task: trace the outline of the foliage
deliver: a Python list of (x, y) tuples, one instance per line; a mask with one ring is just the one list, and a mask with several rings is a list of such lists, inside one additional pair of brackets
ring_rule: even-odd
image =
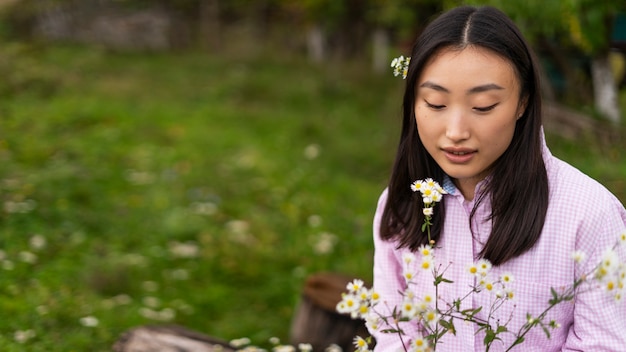
[[(567, 34), (568, 42), (574, 45), (588, 54), (594, 55), (608, 50), (612, 26), (612, 22), (617, 14), (621, 12), (626, 12), (626, 3), (617, 1), (570, 0), (552, 1), (531, 0), (522, 2), (499, 0), (475, 0), (462, 2), (478, 5), (489, 5), (497, 7), (509, 15), (522, 29), (525, 35), (532, 39), (542, 36), (550, 38), (563, 33)], [(458, 5), (459, 1), (449, 1), (449, 5)]]

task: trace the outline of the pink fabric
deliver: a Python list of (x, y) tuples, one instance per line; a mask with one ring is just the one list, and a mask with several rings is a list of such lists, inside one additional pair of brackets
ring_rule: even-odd
[[(620, 201), (601, 185), (564, 162), (552, 156), (544, 145), (544, 156), (549, 179), (549, 206), (546, 220), (540, 240), (530, 251), (494, 269), (493, 274), (508, 273), (513, 275), (514, 300), (506, 303), (496, 313), (502, 324), (512, 316), (508, 329), (516, 332), (525, 322), (527, 313), (536, 316), (546, 308), (551, 297), (550, 287), (570, 286), (580, 272), (572, 258), (572, 253), (578, 249), (588, 255), (583, 265), (585, 272), (590, 271), (604, 250), (614, 245), (618, 236), (626, 227), (626, 211)], [(549, 340), (539, 326), (527, 333), (524, 343), (512, 350), (519, 351), (626, 351), (626, 299), (617, 302), (603, 290), (597, 289), (579, 294), (575, 300), (559, 304), (549, 312), (547, 320), (554, 319), (562, 326), (552, 331)], [(472, 225), (478, 238), (473, 241), (469, 226), (469, 212), (475, 204), (466, 201), (450, 180), (443, 185), (450, 194), (445, 195), (446, 219), (442, 238), (435, 253), (436, 262), (445, 266), (449, 264), (445, 277), (454, 281), (454, 284), (441, 284), (440, 295), (444, 301), (450, 302), (467, 294), (474, 280), (466, 271), (468, 265), (474, 262), (491, 230), (491, 223), (480, 221), (491, 213), (489, 201), (485, 200), (478, 209)], [(380, 221), (388, 193), (386, 189), (380, 197), (374, 220), (374, 288), (381, 296), (381, 302), (377, 307), (378, 311), (399, 306), (402, 298), (398, 292), (405, 290), (402, 255), (408, 249), (396, 250), (397, 243), (382, 241), (379, 236)], [(436, 351), (484, 351), (483, 335), (474, 325), (456, 321), (457, 336), (447, 333), (438, 345)], [(397, 335), (371, 331), (377, 342), (375, 351), (404, 351)], [(464, 301), (466, 308), (484, 306), (480, 316), (486, 319), (493, 293), (483, 291)], [(421, 271), (415, 291), (418, 297), (424, 292), (434, 292), (432, 273)], [(503, 334), (503, 343), (495, 342), (490, 351), (504, 351), (513, 341), (513, 334)], [(412, 323), (406, 323), (402, 328), (412, 336), (418, 328)], [(619, 253), (621, 261), (626, 261), (626, 246), (620, 246)]]

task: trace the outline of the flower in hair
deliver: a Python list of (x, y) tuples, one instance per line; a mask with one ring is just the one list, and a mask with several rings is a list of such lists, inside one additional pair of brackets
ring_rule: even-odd
[(407, 74), (410, 61), (410, 57), (399, 56), (401, 57), (394, 58), (391, 63), (391, 67), (393, 68), (393, 72), (394, 76), (397, 76), (402, 75), (402, 79), (406, 79)]

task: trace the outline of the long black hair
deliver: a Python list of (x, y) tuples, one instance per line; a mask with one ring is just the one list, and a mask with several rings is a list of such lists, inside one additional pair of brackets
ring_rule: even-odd
[[(399, 248), (407, 247), (414, 251), (428, 241), (421, 229), (424, 220), (422, 198), (411, 191), (410, 185), (413, 181), (430, 177), (442, 184), (445, 173), (425, 149), (418, 134), (414, 111), (417, 82), (428, 60), (444, 48), (462, 49), (468, 46), (475, 46), (485, 48), (509, 61), (514, 69), (520, 85), (520, 100), (527, 104), (522, 116), (517, 120), (511, 144), (493, 166), (492, 172), (484, 192), (479, 192), (470, 219), (470, 228), (477, 208), (487, 195), (491, 198), (491, 216), (479, 221), (493, 221), (491, 235), (479, 255), (498, 265), (518, 256), (532, 247), (539, 238), (543, 227), (548, 205), (548, 183), (546, 170), (542, 155), (541, 100), (538, 64), (531, 49), (512, 20), (499, 10), (492, 7), (476, 7), (462, 6), (446, 12), (428, 25), (417, 40), (412, 50), (403, 103), (403, 125), (399, 144), (388, 187), (388, 196), (381, 222), (381, 237), (386, 240), (397, 240)], [(431, 238), (437, 242), (440, 238), (445, 217), (444, 204), (439, 204), (432, 219)]]

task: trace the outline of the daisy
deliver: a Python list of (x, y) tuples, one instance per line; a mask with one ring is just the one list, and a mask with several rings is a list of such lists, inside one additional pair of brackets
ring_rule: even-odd
[(347, 287), (348, 291), (353, 292), (357, 292), (363, 288), (364, 283), (363, 281), (359, 279), (355, 279), (347, 285)]

